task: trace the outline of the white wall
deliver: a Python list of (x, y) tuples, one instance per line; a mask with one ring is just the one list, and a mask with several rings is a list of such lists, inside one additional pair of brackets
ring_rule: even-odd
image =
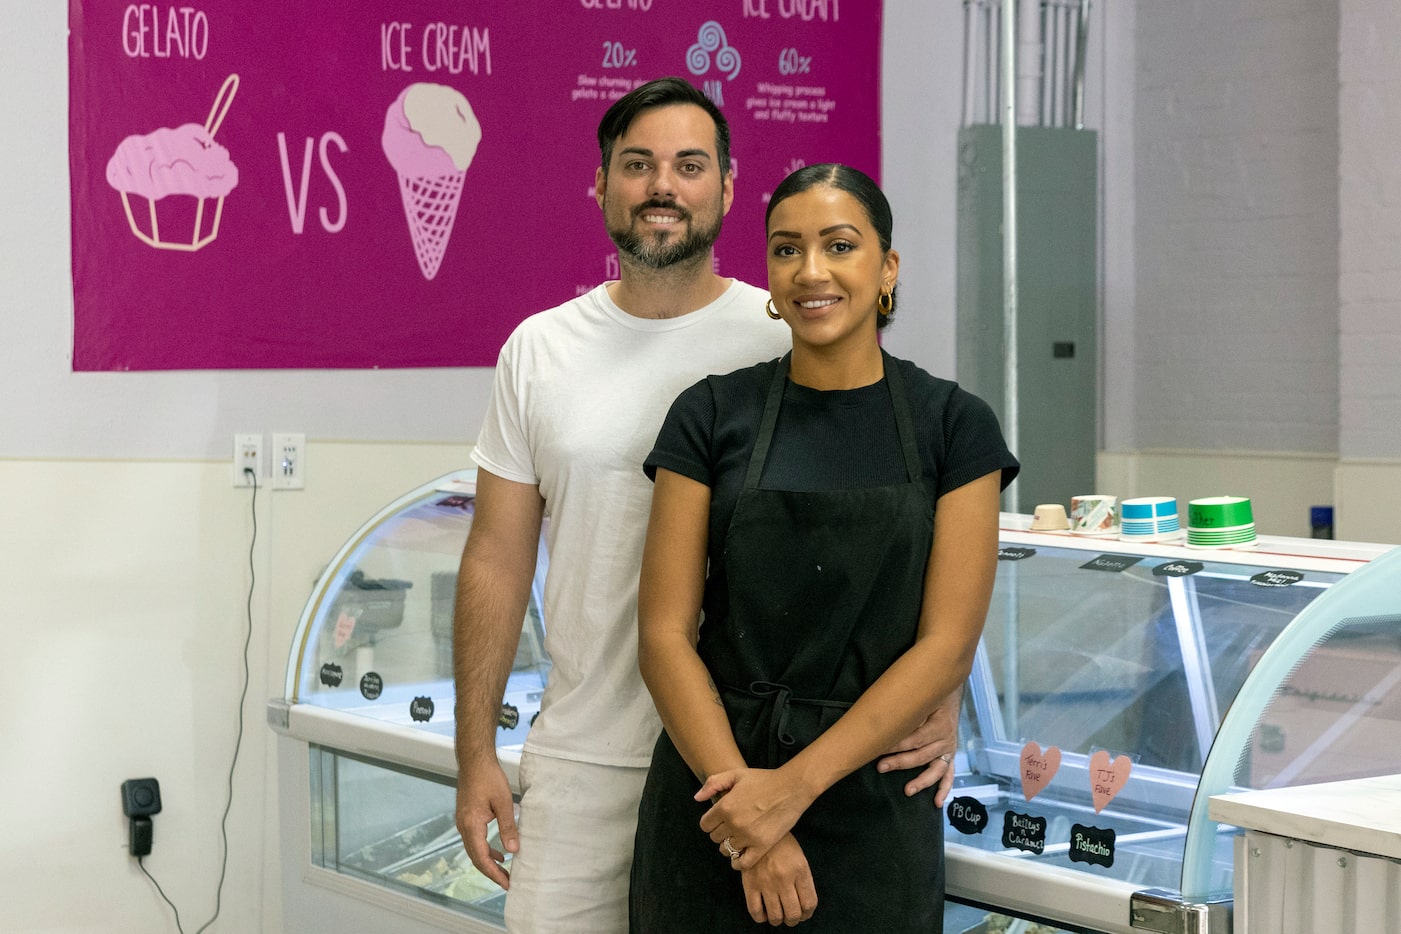
[(1340, 198), (1340, 450), (1347, 458), (1401, 458), (1401, 282), (1401, 159), (1397, 159), (1397, 142), (1401, 135), (1401, 59), (1395, 54), (1401, 31), (1401, 5), (1373, 0), (1341, 0), (1339, 48)]
[(953, 379), (954, 371), (956, 174), (953, 169), (961, 110), (962, 43), (961, 5), (887, 1), (882, 68), (882, 186), (894, 210), (894, 246), (901, 254), (900, 307), (884, 339), (891, 353), (917, 362), (938, 375)]
[[(242, 589), (250, 519), (209, 464), (29, 461), (0, 461), (6, 602), (2, 623), (9, 674), (0, 683), (5, 750), (0, 775), (6, 792), (0, 812), (11, 834), (0, 855), (6, 905), (0, 923), (5, 931), (166, 931), (152, 893), (125, 852), (127, 825), (120, 808), (119, 786), (124, 779), (152, 775), (161, 780), (165, 809), (156, 819), (151, 868), (188, 916), (211, 911), (219, 857), (220, 773), (227, 770), (234, 743), (244, 614)], [(261, 845), (263, 737), (254, 716), (240, 767), (242, 793), (231, 822), (230, 893), (260, 893), (260, 867), (249, 858)], [(263, 671), (267, 591), (256, 600), (258, 671)], [(245, 894), (228, 900), (230, 921), (253, 922), (250, 900)], [(92, 880), (94, 897), (74, 898), (71, 879)], [(265, 694), (265, 679), (258, 677), (252, 696)]]
[[(1135, 245), (1132, 366), (1110, 374), (1103, 388), (1109, 399), (1132, 396), (1131, 419), (1109, 406), (1103, 453), (1138, 477), (1169, 477), (1189, 463), (1217, 462), (1189, 475), (1233, 478), (1230, 486), (1197, 491), (1196, 496), (1233, 492), (1269, 498), (1274, 534), (1306, 534), (1308, 506), (1333, 504), (1338, 536), (1373, 541), (1401, 541), (1401, 293), (1401, 169), (1393, 145), (1401, 120), (1401, 66), (1393, 52), (1401, 36), (1401, 8), (1388, 0), (1227, 0), (1219, 3), (1136, 3), (1132, 225), (1107, 226), (1108, 243), (1130, 238)], [(1319, 483), (1315, 466), (1331, 464), (1331, 490)], [(1106, 296), (1106, 334), (1117, 318)], [(1159, 488), (1112, 491), (1131, 496), (1164, 491)]]
[(1220, 3), (1138, 3), (1135, 138), (1136, 344), (1137, 412), (1133, 445), (1140, 448), (1337, 452), (1337, 293), (1338, 243), (1337, 6), (1312, 0), (1230, 0)]
[[(229, 862), (217, 931), (277, 933), (281, 928), (274, 737), (266, 725), (265, 702), (282, 693), (289, 646), (301, 609), (322, 566), (370, 515), (411, 487), (467, 464), (468, 445), (312, 442), (307, 446), (308, 486), (304, 492), (258, 492), (256, 545), (252, 491), (231, 488), (227, 463), (216, 461), (0, 459), (0, 527), (5, 530), (0, 556), (6, 599), (0, 625), (6, 648), (6, 676), (0, 679), (0, 786), (6, 790), (0, 814), (11, 835), (0, 851), (4, 895), (0, 931), (144, 934), (176, 930), (173, 918), (127, 853), (127, 822), (120, 809), (119, 784), (128, 777), (158, 777), (165, 807), (154, 819), (154, 847), (145, 864), (178, 907), (187, 933), (212, 916), (222, 853), (220, 826), (236, 734), (245, 639), (251, 639), (244, 730), (229, 822)], [(244, 608), (252, 585), (252, 630)], [(82, 880), (83, 897), (74, 897), (74, 879)]]
[(1134, 447), (1138, 404), (1136, 369), (1136, 257), (1133, 232), (1136, 228), (1134, 134), (1136, 112), (1135, 52), (1136, 12), (1134, 3), (1100, 3), (1091, 8), (1103, 13), (1092, 18), (1091, 63), (1098, 66), (1089, 70), (1088, 113), (1096, 115), (1101, 153), (1100, 180), (1101, 297), (1100, 386), (1100, 449), (1123, 450)]
[(1401, 539), (1401, 421), (1401, 241), (1401, 160), (1397, 160), (1395, 143), (1401, 133), (1401, 62), (1394, 53), (1401, 33), (1401, 5), (1374, 0), (1341, 0), (1339, 37), (1340, 213), (1340, 387), (1339, 448), (1342, 456), (1335, 474), (1336, 501), (1349, 529), (1386, 542)]

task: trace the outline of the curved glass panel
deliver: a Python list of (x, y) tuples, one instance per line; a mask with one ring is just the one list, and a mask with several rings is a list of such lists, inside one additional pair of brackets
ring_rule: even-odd
[[(959, 785), (950, 797), (948, 842), (1072, 869), (1146, 888), (1176, 889), (1181, 881), (1191, 808), (1201, 773), (1223, 717), (1256, 665), (1299, 615), (1348, 576), (1344, 571), (1297, 570), (1271, 563), (1290, 556), (1152, 546), (1140, 549), (1113, 539), (1095, 541), (1073, 536), (1004, 535), (994, 594), (968, 693), (962, 730), (966, 761), (959, 761)], [(1207, 846), (1209, 890), (1231, 889), (1230, 837), (1222, 848)]]
[(1396, 771), (1395, 737), (1401, 736), (1401, 548), (1394, 549), (1357, 571), (1302, 611), (1282, 637), (1261, 652), (1223, 723), (1206, 762), (1190, 815), (1189, 842), (1183, 861), (1181, 890), (1187, 898), (1205, 898), (1231, 889), (1229, 876), (1224, 885), (1215, 869), (1227, 831), (1208, 817), (1209, 797), (1221, 793), (1319, 783), (1390, 774)]
[[(396, 725), (447, 735), (453, 734), (452, 615), (458, 566), (474, 513), (475, 471), (462, 471), (437, 479), (404, 495), (363, 525), (337, 554), (319, 580), (304, 611), (289, 662), (287, 697), (291, 702), (328, 708)], [(542, 542), (537, 563), (536, 582), (502, 708), (498, 746), (521, 744), (540, 701), (549, 662), (543, 647), (544, 624), (540, 611), (540, 589), (548, 559)]]

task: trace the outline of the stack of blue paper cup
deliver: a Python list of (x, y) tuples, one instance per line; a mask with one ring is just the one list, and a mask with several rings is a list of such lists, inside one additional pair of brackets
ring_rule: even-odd
[(1164, 496), (1149, 496), (1123, 500), (1120, 504), (1120, 540), (1150, 542), (1179, 540), (1182, 536), (1176, 498)]

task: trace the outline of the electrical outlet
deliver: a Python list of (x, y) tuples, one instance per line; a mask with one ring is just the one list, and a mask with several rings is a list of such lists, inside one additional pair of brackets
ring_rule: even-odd
[[(235, 434), (234, 439), (232, 469), (232, 481), (234, 487), (251, 487), (260, 484), (265, 475), (263, 467), (263, 440), (261, 434)], [(253, 476), (249, 476), (246, 470), (252, 470)]]
[(271, 485), (273, 489), (305, 489), (305, 467), (306, 445), (304, 433), (273, 433), (272, 441)]

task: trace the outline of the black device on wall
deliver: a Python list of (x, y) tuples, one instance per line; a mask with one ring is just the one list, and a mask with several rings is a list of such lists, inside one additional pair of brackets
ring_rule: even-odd
[(150, 816), (162, 811), (158, 780), (152, 777), (125, 780), (121, 785), (123, 812), (130, 820), (130, 852), (133, 857), (145, 856), (151, 852), (153, 837), (153, 827)]

